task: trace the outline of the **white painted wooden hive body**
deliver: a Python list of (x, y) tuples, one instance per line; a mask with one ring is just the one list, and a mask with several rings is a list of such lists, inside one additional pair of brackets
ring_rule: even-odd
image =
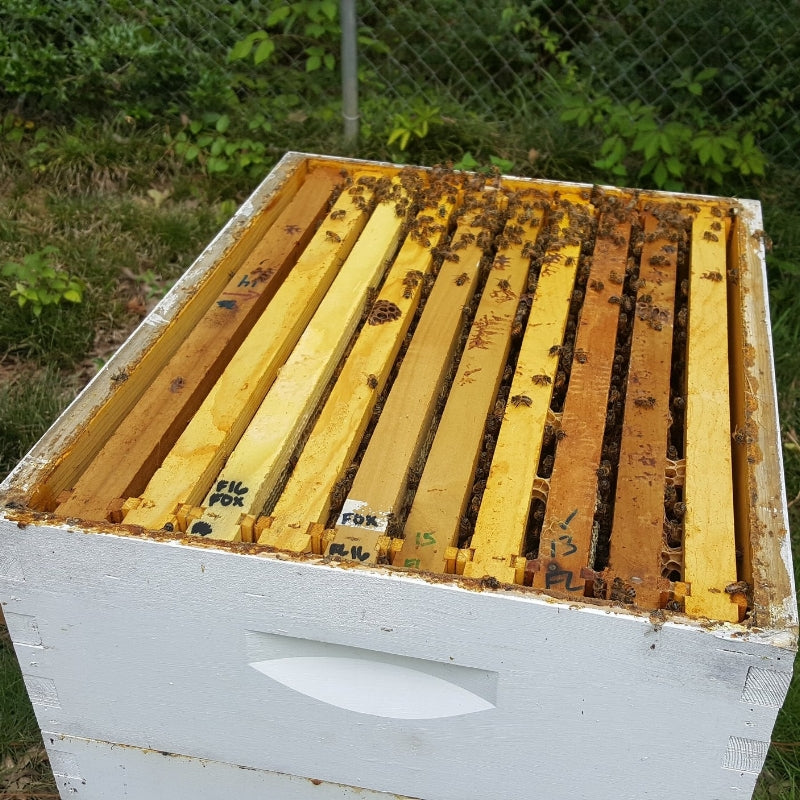
[(791, 678), (797, 623), (772, 370), (759, 205), (755, 202), (475, 176), (289, 153), (99, 375), (0, 487), (0, 599), (63, 798), (407, 798), (516, 800), (525, 796), (630, 799), (682, 796), (715, 800), (750, 796)]

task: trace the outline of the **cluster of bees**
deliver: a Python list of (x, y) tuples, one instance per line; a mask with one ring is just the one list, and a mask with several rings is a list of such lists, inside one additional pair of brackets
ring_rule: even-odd
[[(608, 302), (620, 307), (598, 480), (596, 524), (599, 530), (596, 569), (603, 569), (611, 533), (616, 470), (619, 454), (634, 319), (639, 319), (655, 330), (672, 327), (673, 345), (667, 458), (678, 463), (683, 455), (685, 348), (688, 313), (688, 248), (692, 217), (700, 208), (684, 202), (643, 202), (637, 193), (608, 192), (598, 187), (581, 192), (582, 202), (572, 203), (555, 192), (532, 190), (513, 192), (502, 187), (497, 177), (458, 173), (447, 167), (436, 167), (423, 178), (420, 170), (401, 170), (399, 186), (384, 178), (361, 178), (347, 189), (357, 199), (370, 187), (376, 201), (394, 202), (397, 215), (409, 217), (404, 233), (432, 251), (436, 260), (431, 278), (411, 270), (403, 281), (409, 295), (421, 280), (425, 284), (419, 314), (441, 261), (457, 261), (465, 247), (476, 245), (485, 252), (484, 280), (492, 259), (502, 264), (506, 247), (522, 245), (522, 254), (531, 260), (526, 290), (519, 298), (512, 329), (510, 353), (493, 409), (487, 416), (470, 502), (460, 523), (460, 547), (468, 544), (475, 523), (491, 465), (496, 439), (507, 405), (529, 406), (532, 399), (522, 393), (509, 396), (516, 360), (540, 274), (565, 261), (560, 251), (567, 246), (581, 247), (564, 340), (551, 348), (550, 355), (559, 359), (554, 379), (544, 374), (532, 376), (536, 385), (552, 385), (551, 412), (545, 429), (537, 474), (545, 480), (551, 477), (558, 444), (568, 434), (559, 423), (574, 361), (585, 365), (590, 355), (575, 346), (577, 326), (586, 292), (606, 292), (605, 282), (590, 276), (595, 242), (600, 239), (628, 249), (625, 267), (610, 272)], [(664, 578), (679, 579), (685, 507), (680, 482), (667, 481), (664, 494)], [(661, 241), (660, 248), (648, 256), (649, 266), (667, 266), (677, 261), (675, 309), (657, 307), (640, 272), (642, 245)], [(533, 498), (525, 546), (530, 558), (536, 556), (546, 501)], [(712, 241), (723, 233), (723, 210), (712, 208), (715, 220), (703, 238)], [(597, 587), (601, 594), (626, 603), (624, 585)], [(334, 492), (340, 497), (345, 496), (358, 462), (358, 456)], [(641, 409), (655, 408), (656, 399), (645, 391), (631, 401)], [(467, 312), (474, 310), (481, 291), (503, 291), (502, 279), (481, 287)], [(657, 219), (655, 230), (645, 235), (643, 212)], [(715, 282), (724, 279), (720, 272), (708, 272), (701, 277)], [(420, 464), (409, 477), (412, 492), (421, 469)], [(630, 238), (619, 233), (622, 224), (630, 224)], [(459, 205), (450, 221), (446, 204)], [(398, 360), (398, 366), (413, 333), (409, 333)], [(373, 418), (373, 425), (383, 406), (379, 399)], [(465, 272), (455, 278), (456, 285), (468, 280)], [(465, 336), (470, 319), (466, 313)], [(433, 238), (444, 242), (435, 247)], [(447, 236), (458, 225), (457, 233)]]

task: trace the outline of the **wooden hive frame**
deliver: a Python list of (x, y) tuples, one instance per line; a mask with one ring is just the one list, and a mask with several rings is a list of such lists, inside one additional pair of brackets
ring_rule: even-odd
[[(289, 154), (129, 340), (1, 487), (4, 524), (107, 534), (215, 552), (270, 558), (371, 574), (549, 602), (700, 630), (783, 650), (796, 648), (797, 615), (788, 539), (758, 204), (753, 201), (625, 190)], [(0, 577), (16, 574), (8, 558)]]

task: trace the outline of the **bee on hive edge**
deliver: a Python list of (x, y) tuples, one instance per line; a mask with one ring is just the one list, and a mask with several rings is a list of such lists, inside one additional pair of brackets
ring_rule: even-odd
[(376, 389), (378, 385), (378, 381), (377, 377), (373, 374), (369, 374), (367, 378), (367, 385), (372, 389)]
[(534, 374), (532, 378), (533, 383), (537, 385), (551, 385), (552, 381), (551, 377), (545, 374)]
[(724, 591), (729, 594), (747, 593), (749, 590), (749, 584), (745, 581), (739, 581), (728, 584)]
[(579, 348), (575, 352), (575, 360), (580, 364), (586, 364), (588, 361), (588, 353), (584, 350)]
[(520, 395), (515, 395), (510, 398), (510, 401), (513, 406), (518, 407), (522, 406), (529, 407), (532, 405), (532, 401), (530, 397), (521, 393)]
[(330, 230), (326, 230), (325, 234), (327, 239), (333, 242), (337, 243), (341, 242), (341, 236), (335, 232)]

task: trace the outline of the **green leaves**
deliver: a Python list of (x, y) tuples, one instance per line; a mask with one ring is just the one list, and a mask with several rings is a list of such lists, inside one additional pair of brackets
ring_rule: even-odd
[[(678, 111), (668, 114), (656, 107), (635, 101), (626, 105), (614, 103), (605, 95), (589, 99), (577, 95), (567, 98), (560, 119), (565, 122), (571, 122), (582, 128), (595, 126), (603, 135), (598, 158), (593, 162), (594, 166), (615, 180), (629, 176), (629, 170), (635, 170), (638, 181), (645, 179), (660, 189), (679, 191), (685, 189), (687, 181), (703, 186), (709, 183), (722, 184), (727, 174), (737, 173), (742, 176), (764, 175), (767, 159), (756, 143), (753, 133), (747, 130), (748, 121), (742, 118), (733, 124), (716, 121), (710, 113), (690, 99), (678, 105)], [(702, 94), (703, 85), (717, 74), (716, 69), (706, 69), (693, 76), (686, 69), (672, 85), (686, 90), (692, 99)]]
[(244, 39), (237, 42), (231, 49), (228, 56), (228, 61), (233, 61), (247, 59), (252, 53), (253, 57), (253, 62), (257, 65), (267, 61), (275, 51), (275, 44), (268, 34), (265, 30), (258, 30), (249, 34)]
[(429, 106), (421, 102), (417, 102), (409, 113), (399, 113), (394, 116), (392, 129), (387, 140), (387, 145), (398, 144), (400, 151), (405, 151), (412, 137), (419, 139), (423, 139), (428, 135), (431, 125), (441, 123), (441, 109), (437, 106)]
[(686, 68), (682, 70), (679, 78), (671, 82), (670, 87), (678, 89), (686, 89), (692, 96), (699, 97), (702, 95), (704, 87), (703, 85), (714, 78), (718, 74), (719, 70), (715, 68), (705, 68), (693, 76), (690, 68)]
[[(230, 115), (207, 111), (200, 119), (189, 120), (183, 129), (173, 136), (167, 134), (165, 138), (168, 145), (172, 147), (174, 153), (188, 163), (198, 162), (208, 175), (224, 173), (235, 175), (247, 174), (258, 175), (263, 173), (263, 168), (271, 163), (265, 142), (247, 135), (243, 136), (234, 134), (231, 130), (232, 120)], [(271, 131), (271, 123), (263, 113), (256, 113), (248, 120), (248, 129), (255, 134)]]
[(498, 172), (504, 174), (508, 174), (513, 168), (515, 162), (495, 155), (489, 155), (489, 164), (482, 164), (469, 151), (464, 153), (459, 161), (453, 164), (453, 168), (457, 170), (474, 171), (486, 173)]
[(82, 303), (84, 287), (82, 283), (54, 265), (59, 250), (52, 246), (46, 246), (40, 250), (25, 256), (21, 262), (6, 262), (0, 271), (3, 276), (14, 280), (14, 288), (9, 291), (10, 297), (16, 297), (19, 307), (30, 306), (35, 317), (39, 317), (46, 306), (59, 304), (63, 301), (74, 303)]
[(277, 62), (283, 62), (293, 65), (298, 58), (304, 58), (304, 71), (308, 73), (322, 69), (334, 71), (341, 33), (338, 19), (339, 7), (337, 0), (301, 0), (289, 3), (272, 3), (273, 8), (267, 16), (265, 28), (251, 32), (243, 39), (235, 43), (227, 56), (230, 62), (251, 58), (255, 65)]

